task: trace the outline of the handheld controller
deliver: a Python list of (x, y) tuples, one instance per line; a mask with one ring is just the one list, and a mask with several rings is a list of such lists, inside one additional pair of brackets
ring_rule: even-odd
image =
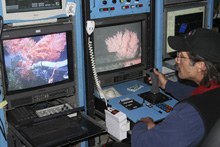
[(147, 73), (148, 74), (149, 74), (151, 78), (152, 84), (151, 92), (155, 94), (160, 92), (158, 82), (159, 84), (159, 80), (157, 76), (153, 71), (153, 68), (151, 68), (146, 71)]
[(153, 104), (156, 104), (161, 103), (165, 101), (170, 100), (170, 98), (165, 95), (161, 93), (160, 94), (159, 85), (159, 80), (156, 74), (154, 73), (153, 68), (148, 69), (146, 72), (148, 72), (146, 73), (150, 75), (152, 83), (152, 87), (150, 91), (148, 92), (142, 93), (138, 95), (143, 98), (143, 99), (148, 101), (149, 102)]

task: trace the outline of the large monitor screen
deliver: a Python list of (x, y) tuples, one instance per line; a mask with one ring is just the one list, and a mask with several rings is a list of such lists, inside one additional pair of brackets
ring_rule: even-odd
[(144, 70), (148, 69), (148, 68), (153, 66), (154, 56), (153, 43), (153, 39), (152, 34), (153, 30), (151, 29), (150, 20), (150, 14), (137, 14), (133, 15), (124, 16), (98, 19), (95, 20), (95, 29), (93, 35), (93, 44), (95, 63), (96, 69), (101, 86), (105, 86), (112, 85), (118, 83), (136, 79), (142, 79), (144, 76)]
[(30, 88), (44, 85), (56, 82), (65, 80), (69, 78), (68, 73), (67, 51), (66, 32), (51, 34), (36, 36), (20, 38), (5, 40), (3, 41), (4, 55), (4, 59), (8, 84), (7, 87), (8, 91), (12, 91), (22, 89)]
[(5, 29), (2, 33), (1, 44), (0, 48), (1, 48), (2, 77), (4, 94), (4, 99), (8, 100), (8, 107), (9, 109), (20, 106), (63, 97), (74, 96), (74, 52), (73, 29), (72, 23), (57, 23), (55, 24), (51, 24), (35, 26), (13, 28)]
[(141, 39), (142, 41), (141, 34), (141, 22), (135, 22), (137, 23), (132, 23), (120, 25), (103, 27), (95, 29), (94, 36), (94, 40), (95, 58), (96, 68), (97, 72), (103, 72), (107, 71), (114, 70), (139, 64), (141, 63)]
[(167, 38), (170, 36), (175, 36), (184, 35), (193, 30), (197, 28), (201, 28), (204, 27), (205, 17), (205, 7), (203, 3), (203, 5), (199, 4), (200, 5), (190, 5), (192, 6), (185, 5), (187, 6), (171, 7), (165, 8), (165, 25), (164, 32), (165, 30), (164, 41), (164, 57), (166, 57), (170, 55), (174, 52), (174, 50), (170, 48), (169, 44), (168, 46)]

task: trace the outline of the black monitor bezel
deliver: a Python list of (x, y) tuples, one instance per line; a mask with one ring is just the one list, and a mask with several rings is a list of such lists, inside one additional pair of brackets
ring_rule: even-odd
[[(113, 84), (113, 83), (109, 84), (104, 84), (103, 85), (102, 80), (109, 77), (116, 77), (124, 74), (128, 74), (133, 72), (136, 71), (142, 71), (149, 68), (153, 66), (153, 61), (152, 61), (154, 58), (151, 53), (153, 52), (151, 41), (149, 40), (153, 39), (149, 37), (151, 37), (152, 30), (149, 29), (150, 25), (149, 18), (148, 14), (134, 14), (136, 15), (120, 16), (121, 17), (107, 18), (93, 20), (95, 21), (95, 28), (99, 28), (104, 27), (114, 26), (132, 23), (141, 22), (141, 28), (142, 32), (141, 37), (142, 40), (141, 41), (142, 47), (141, 45), (142, 51), (142, 56), (141, 63), (133, 66), (127, 67), (121, 69), (111, 70), (112, 71), (99, 72), (98, 75), (100, 81), (102, 86), (107, 86)], [(127, 79), (120, 81), (121, 82), (127, 81), (125, 80)], [(119, 83), (114, 81), (114, 82), (114, 84)], [(93, 37), (94, 39), (94, 34)]]
[(163, 30), (163, 55), (162, 59), (165, 60), (167, 60), (172, 59), (176, 57), (176, 53), (175, 51), (173, 52), (167, 53), (167, 49), (166, 45), (167, 41), (167, 13), (173, 11), (177, 11), (186, 9), (190, 9), (198, 7), (204, 7), (205, 11), (204, 9), (203, 25), (203, 27), (206, 27), (206, 22), (205, 24), (206, 20), (205, 21), (206, 17), (206, 6), (207, 2), (193, 2), (189, 4), (189, 3), (178, 4), (174, 5), (170, 5), (164, 6), (164, 19), (163, 23), (164, 21)]
[[(56, 24), (51, 24), (32, 26), (9, 28), (4, 29), (2, 33), (0, 50), (1, 52), (1, 59), (2, 67), (1, 65), (2, 76), (3, 98), (8, 101), (8, 109), (12, 109), (16, 107), (31, 104), (36, 102), (33, 97), (35, 95), (45, 94), (53, 91), (57, 91), (60, 89), (72, 89), (67, 92), (67, 96), (72, 95), (74, 95), (74, 83), (75, 85), (74, 78), (74, 53), (73, 28), (72, 23), (54, 23)], [(7, 77), (6, 68), (4, 62), (4, 49), (2, 45), (3, 40), (19, 38), (26, 37), (43, 35), (56, 33), (60, 33), (62, 32), (66, 32), (67, 40), (67, 49), (68, 55), (67, 53), (68, 63), (68, 70), (69, 78), (70, 79), (59, 82), (53, 83), (47, 85), (39, 86), (21, 90), (9, 91), (7, 89)], [(46, 100), (54, 99), (51, 97)], [(46, 99), (42, 99), (43, 102)], [(23, 102), (21, 104), (19, 100)], [(41, 100), (37, 101), (40, 102)]]

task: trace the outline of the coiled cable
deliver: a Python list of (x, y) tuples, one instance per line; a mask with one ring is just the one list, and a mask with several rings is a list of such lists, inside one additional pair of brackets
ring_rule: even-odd
[(90, 38), (89, 36), (88, 39), (88, 44), (89, 52), (91, 63), (93, 74), (95, 83), (100, 96), (102, 99), (105, 99), (106, 106), (107, 108), (107, 100), (103, 92), (99, 82), (98, 75), (96, 69), (94, 54), (93, 49), (93, 43)]

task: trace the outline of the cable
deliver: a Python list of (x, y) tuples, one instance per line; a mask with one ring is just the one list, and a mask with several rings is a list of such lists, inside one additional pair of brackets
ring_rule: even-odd
[(93, 47), (92, 47), (93, 45), (92, 40), (91, 42), (90, 37), (88, 37), (88, 45), (90, 57), (92, 69), (93, 71), (94, 80), (98, 91), (101, 98), (104, 99), (105, 99), (106, 106), (107, 108), (107, 100), (103, 92), (99, 82), (98, 75), (96, 69), (95, 60), (94, 56)]
[[(3, 30), (3, 17), (0, 15), (0, 47), (2, 44), (1, 44), (1, 38), (2, 38), (2, 30)], [(2, 65), (3, 63), (2, 63), (2, 60), (0, 60), (0, 63), (1, 65), (0, 65), (0, 69), (3, 65)], [(3, 101), (5, 98), (3, 97)], [(3, 78), (1, 77), (1, 78)], [(0, 91), (0, 92), (2, 92)], [(1, 79), (2, 80), (2, 79)]]
[[(91, 37), (88, 37), (88, 45), (90, 58), (91, 62), (92, 70), (94, 78), (95, 83), (98, 91), (101, 98), (101, 99), (105, 99), (106, 107), (107, 109), (107, 100), (104, 94), (100, 85), (96, 69), (94, 54), (93, 47), (93, 43), (90, 38)], [(86, 23), (87, 23), (86, 28), (86, 32), (87, 30), (88, 36), (89, 36), (94, 32), (95, 26), (95, 22), (93, 21), (88, 20)]]
[(78, 144), (74, 145), (74, 147), (77, 147), (79, 144), (79, 147), (81, 147), (81, 142)]
[(106, 147), (107, 144), (110, 138), (110, 134), (107, 139), (106, 144), (103, 146)]
[(5, 128), (1, 118), (0, 119), (0, 120), (2, 127), (0, 125), (1, 132), (6, 142), (7, 140), (7, 138)]

